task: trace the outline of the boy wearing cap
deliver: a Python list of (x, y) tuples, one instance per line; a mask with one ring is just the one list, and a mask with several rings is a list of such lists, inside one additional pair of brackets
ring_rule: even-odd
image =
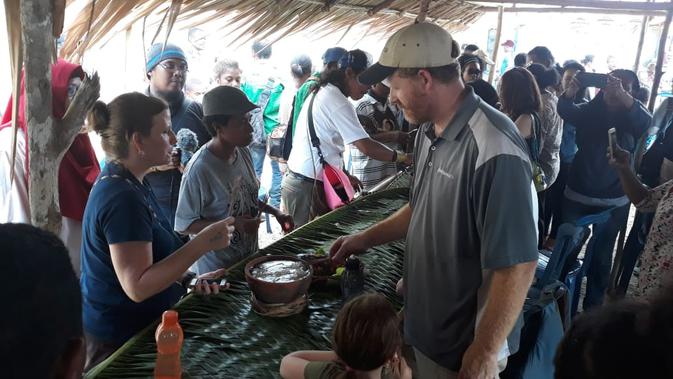
[(338, 262), (351, 254), (363, 252), (374, 246), (406, 238), (404, 281), (405, 315), (405, 341), (414, 346), (418, 369), (416, 376), (423, 378), (495, 378), (504, 368), (508, 355), (517, 352), (522, 307), (536, 267), (537, 257), (536, 214), (531, 167), (525, 143), (509, 119), (481, 101), (460, 79), (460, 70), (456, 61), (460, 49), (447, 31), (432, 23), (419, 23), (404, 27), (389, 38), (378, 62), (358, 77), (362, 83), (375, 83), (387, 78), (391, 87), (390, 100), (401, 107), (408, 121), (421, 126), (416, 138), (414, 155), (415, 169), (409, 203), (388, 219), (359, 234), (340, 238), (331, 248), (332, 258)]
[[(316, 72), (313, 76), (306, 81), (298, 90), (295, 96), (293, 107), (292, 121), (293, 133), (302, 107), (309, 94), (319, 85), (320, 72)], [(341, 57), (347, 53), (346, 49), (339, 47), (333, 47), (327, 49), (322, 56), (323, 64), (322, 72), (335, 69), (337, 68), (337, 63)]]
[(204, 95), (204, 123), (213, 137), (211, 141), (199, 149), (191, 159), (184, 173), (181, 185), (175, 222), (175, 228), (177, 232), (195, 235), (211, 224), (230, 216), (235, 216), (235, 231), (229, 247), (225, 249), (206, 253), (190, 269), (198, 274), (230, 266), (257, 251), (257, 233), (260, 221), (259, 215), (263, 212), (272, 213), (285, 232), (293, 228), (292, 219), (275, 208), (261, 202), (257, 198), (259, 183), (256, 178), (251, 155), (247, 146), (252, 138), (252, 128), (249, 121), (248, 112), (256, 108), (239, 89), (228, 86), (219, 86)]
[[(149, 96), (160, 98), (169, 104), (171, 116), (171, 128), (176, 135), (180, 129), (189, 129), (196, 134), (199, 145), (203, 145), (211, 138), (201, 120), (203, 113), (201, 105), (185, 96), (184, 91), (188, 68), (187, 59), (182, 49), (171, 43), (155, 43), (147, 53), (146, 73), (150, 83), (144, 94)], [(181, 178), (180, 167), (172, 164), (153, 168), (146, 178), (155, 194), (164, 215), (172, 225), (174, 221)]]

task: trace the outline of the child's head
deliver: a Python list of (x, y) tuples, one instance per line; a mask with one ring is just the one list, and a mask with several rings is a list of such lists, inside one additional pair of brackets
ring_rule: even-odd
[(351, 300), (342, 308), (337, 316), (333, 333), (334, 351), (351, 369), (362, 371), (368, 371), (376, 369), (392, 359), (401, 347), (402, 341), (399, 329), (399, 320), (395, 310), (385, 297), (379, 294), (364, 294)]
[(204, 95), (203, 102), (203, 109), (204, 115), (203, 122), (207, 130), (214, 137), (235, 146), (246, 146), (251, 142), (253, 129), (250, 124), (248, 113), (258, 107), (250, 102), (242, 91), (236, 88), (228, 86), (220, 86), (213, 89)]

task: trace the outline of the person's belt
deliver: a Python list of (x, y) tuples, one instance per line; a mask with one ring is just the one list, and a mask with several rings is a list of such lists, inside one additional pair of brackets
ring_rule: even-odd
[(313, 179), (308, 177), (294, 172), (290, 170), (288, 170), (288, 175), (298, 180), (304, 181), (309, 183), (313, 183), (317, 181), (317, 182), (321, 182), (321, 180)]

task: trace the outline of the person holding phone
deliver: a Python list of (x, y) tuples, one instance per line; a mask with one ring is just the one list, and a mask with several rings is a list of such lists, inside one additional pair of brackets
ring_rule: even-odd
[(604, 152), (608, 149), (608, 130), (615, 127), (617, 143), (631, 153), (635, 150), (637, 141), (649, 126), (652, 117), (643, 104), (633, 97), (638, 90), (639, 82), (635, 73), (629, 70), (615, 70), (605, 77), (605, 86), (592, 101), (578, 105), (574, 101), (582, 85), (576, 76), (569, 82), (558, 103), (558, 112), (562, 119), (576, 127), (576, 142), (578, 150), (573, 161), (564, 192), (563, 222), (574, 222), (583, 216), (598, 213), (612, 208), (611, 218), (607, 222), (594, 226), (592, 238), (588, 248), (593, 250), (592, 258), (588, 272), (587, 292), (584, 301), (584, 309), (601, 304), (609, 282), (609, 275), (612, 263), (612, 254), (618, 232), (626, 222), (629, 209), (629, 200), (621, 187), (617, 173), (611, 170)]
[(641, 268), (635, 295), (637, 297), (649, 300), (662, 290), (665, 285), (673, 279), (673, 180), (668, 181), (654, 188), (650, 188), (642, 183), (633, 171), (631, 164), (631, 153), (615, 145), (607, 154), (611, 164), (618, 172), (621, 184), (627, 196), (640, 212), (654, 214), (651, 228), (641, 258)]
[[(131, 337), (156, 319), (166, 310), (173, 306), (185, 292), (186, 283), (194, 276), (187, 269), (207, 251), (228, 247), (233, 229), (233, 218), (228, 218), (208, 226), (186, 245), (173, 230), (145, 176), (152, 167), (167, 164), (171, 158), (172, 146), (176, 141), (171, 126), (168, 104), (160, 99), (137, 93), (127, 93), (116, 98), (110, 103), (97, 102), (88, 116), (88, 122), (101, 137), (108, 161), (94, 185), (84, 211), (81, 276), (83, 321), (87, 342), (87, 370), (104, 359)], [(198, 283), (196, 292), (208, 294), (219, 291), (219, 285)], [(202, 275), (199, 279), (214, 279), (223, 275), (223, 270)]]

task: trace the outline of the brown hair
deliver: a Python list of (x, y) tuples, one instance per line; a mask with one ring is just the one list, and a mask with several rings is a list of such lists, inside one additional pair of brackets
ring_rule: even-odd
[(447, 84), (459, 78), (460, 76), (460, 67), (458, 63), (454, 63), (447, 65), (438, 67), (424, 68), (401, 68), (397, 69), (397, 72), (400, 77), (407, 78), (417, 75), (420, 70), (424, 70), (428, 71), (433, 78), (438, 81), (442, 83)]
[(372, 293), (359, 296), (346, 303), (337, 316), (333, 333), (334, 352), (353, 370), (368, 371), (375, 369), (383, 365), (395, 355), (400, 349), (402, 342), (399, 326), (399, 320), (395, 310), (384, 296)]
[(533, 76), (526, 68), (516, 67), (507, 71), (500, 79), (500, 89), (501, 111), (509, 116), (512, 120), (516, 120), (521, 114), (527, 114), (538, 113), (542, 111), (542, 102), (539, 88)]
[(144, 136), (149, 136), (153, 123), (153, 117), (168, 108), (167, 103), (160, 99), (136, 92), (119, 95), (107, 105), (101, 101), (97, 101), (87, 116), (87, 122), (94, 131), (101, 136), (103, 149), (110, 160), (122, 159), (128, 157), (129, 146), (133, 133), (137, 132)]

